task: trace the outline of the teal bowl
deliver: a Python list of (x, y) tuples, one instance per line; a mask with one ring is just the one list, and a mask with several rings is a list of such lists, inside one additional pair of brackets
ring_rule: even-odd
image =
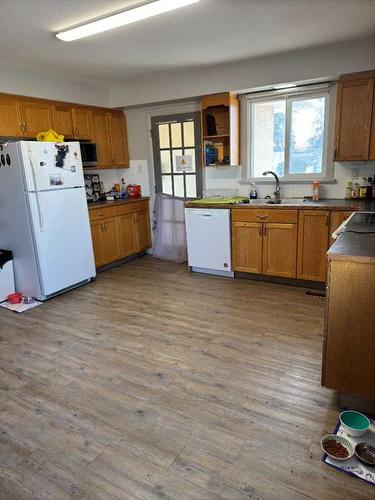
[(358, 437), (362, 436), (366, 433), (370, 426), (370, 421), (366, 416), (359, 412), (351, 410), (345, 410), (340, 415), (340, 421), (343, 428), (349, 436)]

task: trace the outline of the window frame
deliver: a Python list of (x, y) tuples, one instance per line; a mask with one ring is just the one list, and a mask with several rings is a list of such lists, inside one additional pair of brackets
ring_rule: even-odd
[[(265, 180), (265, 176), (254, 176), (254, 148), (252, 147), (254, 130), (253, 124), (254, 104), (261, 102), (274, 101), (285, 101), (285, 137), (284, 160), (284, 175), (279, 177), (281, 182), (291, 182), (319, 180), (332, 180), (332, 175), (330, 165), (328, 159), (330, 116), (330, 87), (327, 88), (314, 90), (310, 89), (293, 89), (293, 91), (269, 92), (265, 94), (256, 96), (252, 95), (248, 95), (246, 104), (247, 114), (247, 156), (250, 178), (251, 181), (259, 182)], [(289, 174), (289, 164), (290, 158), (289, 154), (292, 111), (292, 102), (300, 100), (306, 100), (321, 97), (325, 97), (324, 120), (323, 149), (322, 160), (322, 173)]]

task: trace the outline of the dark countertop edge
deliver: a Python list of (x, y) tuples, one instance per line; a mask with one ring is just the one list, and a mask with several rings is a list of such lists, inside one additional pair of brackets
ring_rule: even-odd
[(375, 211), (375, 201), (364, 200), (362, 201), (357, 200), (333, 199), (322, 199), (317, 202), (309, 201), (299, 204), (284, 204), (280, 205), (268, 204), (246, 204), (242, 203), (238, 204), (213, 204), (209, 205), (205, 204), (190, 203), (190, 202), (185, 203), (185, 208), (207, 208), (212, 209), (216, 208), (231, 209), (242, 209), (246, 208), (255, 209), (286, 209), (303, 210), (307, 209), (324, 210), (351, 211), (349, 210)]
[(370, 263), (375, 264), (375, 234), (370, 233), (358, 234), (346, 232), (340, 234), (336, 240), (328, 250), (327, 255), (329, 261), (340, 261), (364, 263)]
[(137, 198), (133, 198), (122, 200), (121, 199), (117, 200), (101, 202), (96, 202), (88, 203), (88, 209), (90, 210), (100, 208), (105, 208), (119, 205), (135, 203), (142, 201), (146, 201), (150, 199), (149, 197), (141, 197)]

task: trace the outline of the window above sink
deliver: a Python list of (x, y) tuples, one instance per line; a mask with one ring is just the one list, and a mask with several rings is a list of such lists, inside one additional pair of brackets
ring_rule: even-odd
[(266, 182), (262, 174), (266, 170), (271, 170), (277, 173), (281, 182), (285, 181), (292, 182), (296, 181), (329, 180), (333, 179), (333, 164), (329, 154), (331, 143), (332, 129), (330, 109), (332, 105), (330, 101), (330, 84), (317, 86), (296, 87), (283, 92), (279, 91), (246, 95), (247, 126), (246, 139), (247, 144), (248, 176), (257, 182)]

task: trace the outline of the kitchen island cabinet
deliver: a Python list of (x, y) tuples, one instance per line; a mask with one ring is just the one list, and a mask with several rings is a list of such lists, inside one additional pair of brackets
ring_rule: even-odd
[[(375, 401), (375, 234), (342, 233), (328, 252), (328, 275), (325, 328), (323, 351), (322, 385), (339, 391), (345, 395), (356, 396)], [(356, 226), (356, 232), (360, 229)]]

